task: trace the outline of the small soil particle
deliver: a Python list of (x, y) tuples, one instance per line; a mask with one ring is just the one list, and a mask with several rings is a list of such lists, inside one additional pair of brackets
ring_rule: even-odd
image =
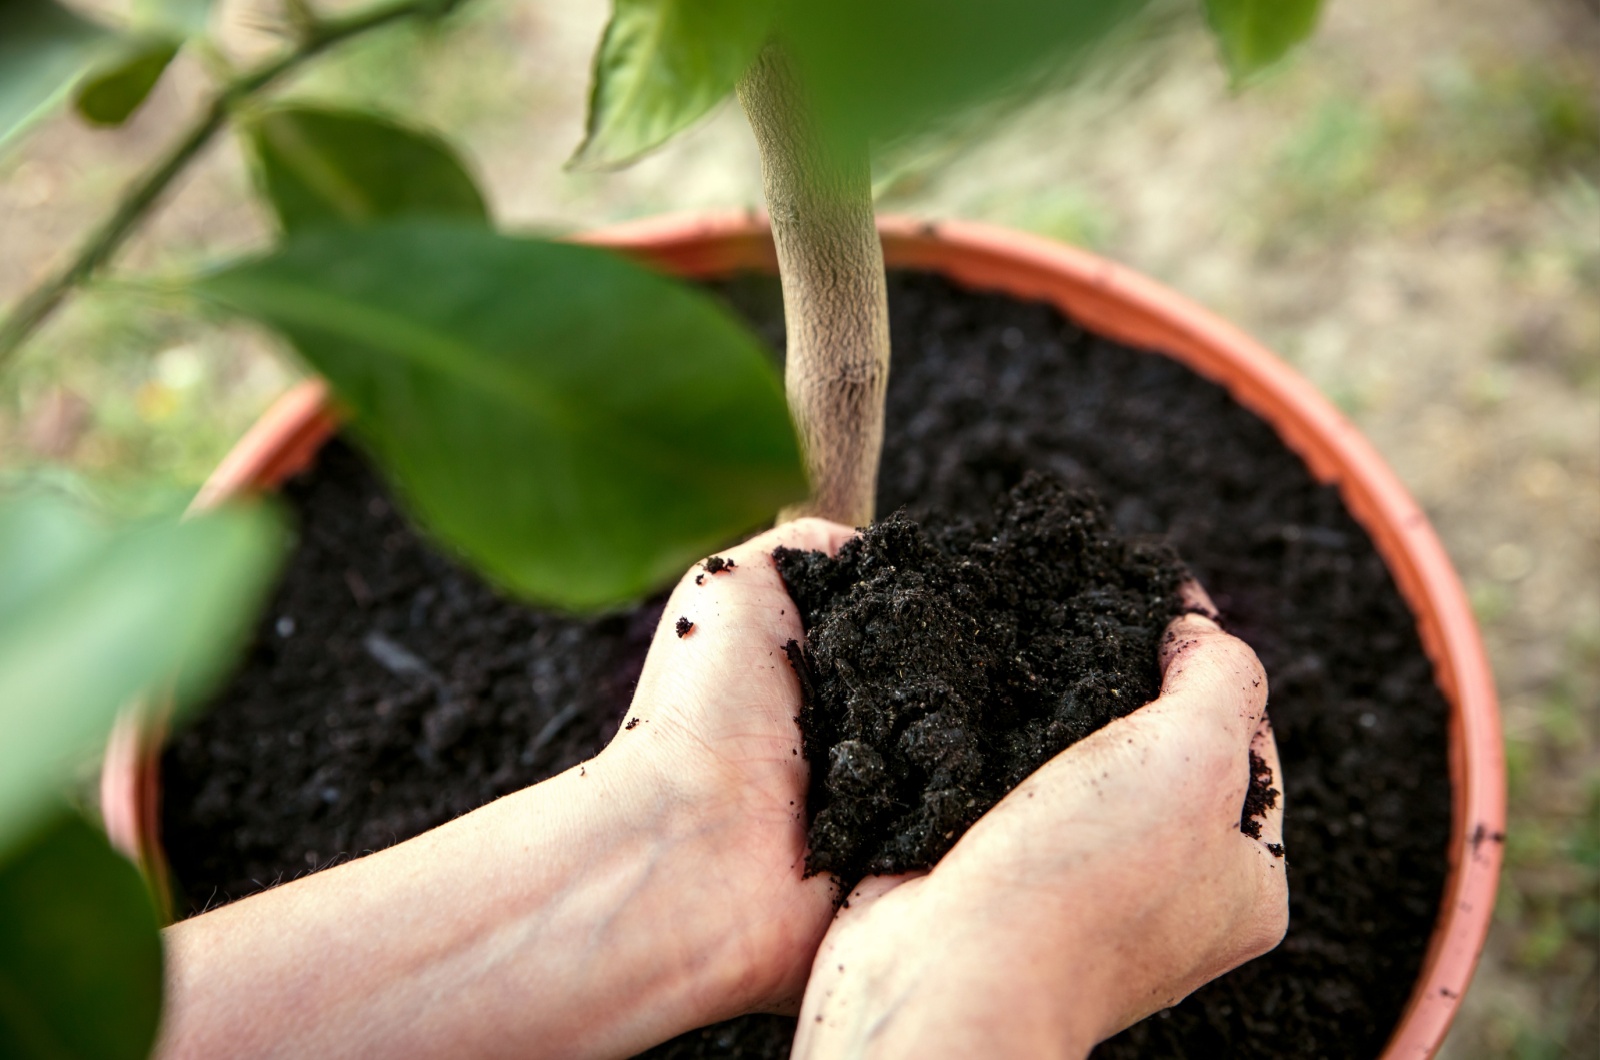
[(674, 628), (677, 636), (681, 639), (687, 636), (695, 627), (695, 623), (685, 617), (680, 616), (676, 621)]
[(836, 557), (779, 547), (773, 556), (808, 633), (808, 649), (785, 648), (803, 678), (801, 725), (806, 758), (811, 762), (808, 873), (832, 872), (846, 891), (867, 874), (893, 874), (929, 868), (1000, 798), (1063, 748), (1156, 697), (1161, 686), (1155, 648), (1166, 624), (1183, 609), (1176, 590), (1185, 570), (1168, 548), (1132, 545), (1113, 529), (1097, 499), (1032, 472), (1011, 491), (992, 521), (952, 520), (920, 524), (897, 512), (843, 545)]
[(712, 556), (704, 561), (703, 566), (707, 573), (714, 575), (732, 572), (736, 566), (735, 561), (719, 556)]
[(1255, 750), (1251, 748), (1249, 755), (1250, 779), (1241, 815), (1240, 832), (1254, 839), (1261, 839), (1261, 824), (1267, 812), (1276, 806), (1280, 792), (1271, 786), (1273, 779), (1272, 769)]
[(639, 725), (641, 719), (637, 717), (633, 717), (628, 720), (623, 727), (624, 730), (631, 731)]
[(694, 581), (697, 586), (704, 584), (705, 574), (696, 574)]

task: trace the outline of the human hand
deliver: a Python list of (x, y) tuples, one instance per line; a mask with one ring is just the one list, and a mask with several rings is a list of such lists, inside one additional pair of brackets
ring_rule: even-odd
[[(1160, 698), (1067, 749), (1031, 776), (978, 822), (928, 875), (864, 880), (833, 923), (817, 956), (803, 1004), (794, 1056), (1083, 1056), (1096, 1042), (1187, 995), (1202, 984), (1277, 945), (1287, 928), (1287, 886), (1281, 844), (1281, 807), (1268, 812), (1258, 840), (1239, 832), (1253, 749), (1278, 777), (1278, 756), (1265, 716), (1267, 681), (1254, 652), (1201, 614), (1186, 614), (1172, 623), (1162, 646), (1163, 689)], [(1193, 585), (1190, 600), (1212, 614), (1209, 600)]]
[(788, 640), (804, 640), (800, 619), (772, 561), (777, 546), (833, 552), (855, 532), (839, 524), (809, 517), (788, 523), (720, 554), (733, 567), (713, 573), (699, 563), (684, 576), (670, 596), (624, 725), (594, 765), (627, 779), (629, 790), (658, 804), (672, 856), (693, 870), (680, 884), (721, 919), (718, 953), (683, 958), (722, 966), (706, 992), (702, 1023), (753, 1011), (794, 1012), (798, 1008), (812, 960), (834, 911), (834, 885), (828, 877), (805, 878), (807, 764), (801, 755), (798, 681), (782, 649)]
[[(806, 765), (799, 754), (799, 685), (780, 647), (802, 629), (769, 554), (778, 545), (833, 551), (852, 531), (820, 520), (800, 520), (724, 553), (735, 565), (729, 574), (692, 570), (672, 594), (623, 730), (598, 757), (404, 842), (182, 922), (166, 931), (167, 1005), (158, 1055), (168, 1060), (196, 1057), (599, 1057), (629, 1055), (684, 1031), (749, 1011), (794, 1009), (833, 909), (831, 881), (804, 878)], [(685, 637), (674, 631), (679, 616), (695, 623)]]

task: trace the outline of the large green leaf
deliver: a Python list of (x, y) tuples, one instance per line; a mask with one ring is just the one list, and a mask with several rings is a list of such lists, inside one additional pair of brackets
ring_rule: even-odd
[(614, 0), (612, 14), (595, 57), (585, 139), (573, 158), (573, 165), (603, 167), (623, 165), (657, 146), (705, 114), (731, 92), (765, 40), (772, 23), (776, 0)]
[(282, 330), (353, 412), (355, 427), (392, 473), (428, 526), (510, 589), (540, 601), (575, 608), (621, 603), (664, 582), (696, 558), (806, 493), (798, 450), (776, 371), (753, 337), (707, 296), (601, 249), (502, 236), (482, 228), (421, 221), (294, 234), (277, 253), (199, 281), (198, 291)]
[(48, 0), (0, 0), (0, 149), (55, 104), (65, 98), (82, 76), (116, 47), (115, 35)]
[(84, 81), (77, 94), (76, 108), (85, 119), (95, 124), (107, 126), (120, 126), (142, 105), (178, 51), (182, 41), (168, 38), (154, 38), (135, 43), (115, 61), (97, 70)]
[(1293, 47), (1309, 37), (1315, 28), (1322, 0), (1205, 0), (1208, 20), (1230, 71), (1236, 83), (1243, 83), (1284, 57)]
[(787, 0), (779, 16), (778, 30), (791, 50), (825, 129), (848, 138), (885, 139), (916, 131), (927, 123), (1020, 86), (1056, 66), (1072, 61), (1145, 6), (1143, 0), (871, 0)]
[(226, 510), (181, 522), (165, 520), (114, 533), (65, 500), (35, 496), (0, 503), (0, 733), (0, 850), (56, 797), (69, 772), (102, 745), (115, 714), (138, 694), (157, 685), (171, 690), (180, 705), (202, 694), (244, 635), (283, 547), (278, 521), (262, 508)]
[(269, 110), (250, 121), (247, 132), (264, 190), (286, 231), (328, 224), (357, 224), (408, 215), (488, 221), (484, 198), (452, 148), (438, 136), (369, 114), (305, 106), (285, 106)]
[(0, 857), (0, 1055), (18, 1060), (144, 1060), (153, 1046), (161, 1014), (163, 957), (156, 911), (137, 869), (110, 847), (102, 834), (76, 814), (62, 813)]

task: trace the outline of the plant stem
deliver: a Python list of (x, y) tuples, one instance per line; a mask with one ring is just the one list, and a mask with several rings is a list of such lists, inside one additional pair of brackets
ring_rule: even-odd
[(246, 73), (224, 86), (207, 105), (202, 115), (166, 154), (139, 176), (111, 214), (84, 241), (75, 255), (60, 269), (43, 280), (17, 302), (0, 325), (0, 367), (54, 311), (70, 291), (100, 270), (123, 244), (177, 176), (181, 174), (227, 122), (232, 110), (321, 52), (371, 30), (412, 17), (444, 14), (460, 0), (400, 0), (378, 5), (351, 16), (323, 20), (289, 52)]
[(805, 456), (813, 493), (807, 502), (779, 513), (780, 521), (813, 514), (858, 527), (872, 521), (884, 424), (884, 405), (889, 369), (889, 337), (885, 270), (872, 206), (869, 158), (866, 143), (845, 143), (818, 130), (793, 64), (779, 45), (769, 45), (741, 82), (738, 93), (761, 151), (765, 191), (782, 280), (787, 334), (786, 392)]

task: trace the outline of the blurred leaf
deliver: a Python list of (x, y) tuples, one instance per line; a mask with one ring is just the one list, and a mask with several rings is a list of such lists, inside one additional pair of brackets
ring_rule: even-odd
[(272, 109), (251, 120), (247, 131), (265, 191), (287, 233), (315, 225), (364, 223), (405, 215), (431, 216), (488, 222), (485, 200), (452, 148), (440, 137), (368, 114), (295, 105)]
[(1293, 47), (1309, 37), (1315, 28), (1322, 0), (1205, 0), (1208, 20), (1235, 83), (1242, 84), (1283, 58)]
[(838, 136), (884, 139), (900, 136), (970, 105), (989, 99), (1075, 58), (1143, 8), (1145, 0), (991, 0), (980, 4), (965, 0), (791, 0), (780, 13), (779, 30), (791, 50), (826, 128)]
[(797, 445), (776, 371), (754, 338), (705, 295), (601, 249), (502, 236), (473, 226), (407, 222), (350, 230), (325, 229), (293, 235), (277, 253), (199, 281), (198, 291), (282, 330), (352, 409), (354, 424), (431, 529), (509, 588), (534, 599), (573, 608), (615, 604), (654, 588), (702, 555), (806, 493)]
[(595, 56), (585, 138), (570, 164), (588, 167), (621, 166), (656, 147), (699, 118), (730, 93), (763, 44), (773, 20), (775, 0), (614, 0), (613, 12)]
[(143, 104), (187, 39), (205, 34), (213, 0), (136, 0), (133, 6), (133, 23), (136, 36), (124, 42), (116, 55), (93, 69), (79, 85), (75, 105), (80, 115), (92, 124), (115, 127), (124, 124)]
[(163, 956), (156, 911), (137, 869), (111, 848), (102, 834), (76, 814), (62, 813), (0, 860), (0, 1055), (17, 1060), (72, 1058), (76, 1060), (144, 1060), (153, 1046), (161, 1012)]
[(79, 88), (76, 101), (76, 109), (87, 121), (104, 126), (122, 125), (143, 103), (177, 53), (182, 42), (170, 39), (153, 39), (138, 44), (115, 62), (94, 72)]
[(115, 47), (115, 35), (48, 0), (0, 0), (0, 149), (69, 93), (81, 77)]
[(207, 29), (213, 5), (213, 0), (135, 0), (133, 7), (134, 21), (137, 26), (167, 30), (170, 34), (182, 37), (193, 37), (203, 35)]
[(262, 508), (224, 510), (180, 522), (165, 519), (115, 533), (58, 497), (29, 497), (0, 503), (0, 732), (0, 850), (54, 797), (67, 773), (101, 745), (118, 710), (158, 682), (171, 682), (178, 703), (190, 703), (205, 691), (247, 629), (281, 551), (281, 533), (276, 519)]

